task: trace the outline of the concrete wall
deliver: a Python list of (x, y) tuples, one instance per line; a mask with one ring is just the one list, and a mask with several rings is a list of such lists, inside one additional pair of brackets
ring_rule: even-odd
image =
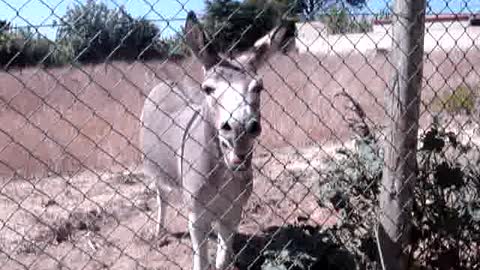
[[(322, 29), (322, 24), (318, 22), (297, 23), (298, 37), (296, 41), (298, 51), (301, 53), (311, 53), (315, 55), (343, 55), (352, 53), (354, 51), (365, 55), (375, 53), (378, 49), (383, 50), (390, 50), (392, 43), (392, 29), (391, 24), (378, 24), (373, 26), (373, 31), (366, 33), (358, 34), (336, 35), (328, 35), (326, 31)], [(480, 47), (480, 27), (469, 26), (467, 21), (449, 21), (445, 22), (426, 22), (425, 47), (425, 52), (428, 53), (435, 50), (442, 51), (448, 51), (455, 49), (468, 50), (475, 46)]]

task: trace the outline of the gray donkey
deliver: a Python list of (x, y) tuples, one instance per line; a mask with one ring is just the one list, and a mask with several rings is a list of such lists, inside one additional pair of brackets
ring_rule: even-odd
[(156, 183), (158, 208), (157, 237), (165, 221), (166, 195), (172, 188), (182, 188), (189, 211), (188, 217), (190, 237), (193, 250), (193, 270), (206, 270), (209, 266), (207, 255), (207, 237), (215, 221), (218, 237), (217, 252), (215, 265), (217, 269), (225, 269), (233, 262), (232, 241), (240, 221), (243, 207), (251, 195), (253, 174), (251, 166), (252, 153), (255, 140), (261, 133), (260, 95), (263, 88), (262, 81), (256, 72), (270, 55), (285, 45), (295, 29), (294, 23), (279, 26), (257, 41), (251, 50), (233, 58), (220, 55), (212, 47), (205, 32), (193, 12), (188, 12), (185, 28), (185, 42), (203, 66), (204, 77), (201, 87), (179, 87), (165, 82), (153, 88), (145, 102), (142, 114), (141, 142), (144, 153), (144, 174)]

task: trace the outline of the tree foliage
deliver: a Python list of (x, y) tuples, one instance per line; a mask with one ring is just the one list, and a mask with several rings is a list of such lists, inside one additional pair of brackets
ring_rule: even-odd
[(365, 4), (367, 0), (343, 0), (339, 1), (325, 0), (286, 0), (291, 2), (295, 2), (298, 7), (297, 10), (303, 14), (307, 20), (313, 20), (319, 12), (329, 10), (333, 8), (344, 10), (350, 7), (356, 8), (361, 7)]
[[(59, 20), (56, 40), (52, 41), (30, 29), (13, 30), (8, 21), (0, 21), (0, 52), (2, 56), (0, 63), (3, 67), (34, 65), (41, 64), (45, 66), (60, 65), (77, 61), (84, 63), (91, 62), (102, 62), (108, 60), (131, 60), (140, 59), (144, 60), (171, 57), (183, 57), (189, 53), (180, 34), (169, 37), (160, 38), (160, 30), (155, 24), (143, 18), (134, 18), (122, 7), (114, 9), (110, 8), (102, 2), (90, 0), (85, 3), (79, 3), (68, 8), (66, 14)], [(206, 12), (204, 20), (206, 30), (209, 34), (215, 47), (221, 52), (239, 52), (251, 47), (256, 40), (263, 36), (282, 20), (287, 19), (295, 19), (300, 14), (313, 14), (321, 7), (329, 5), (329, 0), (206, 0)], [(340, 33), (349, 32), (350, 30), (361, 31), (368, 26), (352, 23), (345, 12), (339, 12), (339, 16), (335, 16), (327, 23)], [(343, 5), (359, 6), (367, 0), (342, 0)]]
[(122, 8), (116, 9), (109, 9), (104, 3), (93, 1), (89, 1), (85, 4), (78, 4), (67, 10), (61, 21), (57, 36), (57, 40), (62, 44), (67, 44), (71, 49), (76, 59), (83, 62), (102, 61), (106, 59), (133, 59), (147, 55), (151, 57), (155, 56), (157, 47), (156, 39), (159, 34), (159, 30), (157, 26), (145, 19), (135, 19)]
[(181, 39), (177, 36), (165, 39), (159, 38), (161, 32), (155, 24), (143, 18), (134, 18), (122, 8), (112, 9), (100, 2), (94, 1), (88, 1), (83, 4), (77, 4), (68, 8), (66, 13), (57, 24), (58, 28), (56, 40), (52, 41), (41, 35), (32, 28), (14, 28), (6, 21), (0, 21), (0, 48), (1, 58), (0, 63), (3, 68), (41, 64), (47, 66), (68, 64), (73, 61), (88, 62), (102, 62), (106, 60), (125, 60), (165, 58), (172, 54), (176, 56), (183, 56), (186, 52), (182, 46), (174, 52), (172, 52), (173, 45), (177, 45)]
[(242, 1), (230, 0), (205, 0), (206, 10), (205, 23), (207, 32), (210, 33), (214, 45), (221, 51), (241, 51), (251, 46), (259, 38), (264, 35), (274, 27), (280, 20), (289, 19), (298, 19), (298, 15), (302, 14), (309, 20), (315, 18), (319, 11), (323, 8), (327, 8), (334, 13), (328, 20), (327, 25), (333, 29), (332, 33), (364, 32), (369, 30), (371, 25), (364, 21), (358, 22), (351, 17), (346, 7), (358, 7), (364, 5), (366, 0), (345, 0), (341, 1), (337, 4), (332, 5), (332, 1), (328, 0), (246, 0)]
[(40, 64), (44, 66), (51, 66), (56, 64), (56, 59), (55, 46), (54, 42), (34, 31), (30, 28), (18, 29), (12, 29), (5, 21), (3, 29), (0, 34), (0, 65), (4, 68), (8, 68), (14, 66), (24, 66)]
[(205, 27), (210, 36), (215, 47), (222, 52), (231, 51), (242, 51), (252, 46), (255, 41), (264, 35), (273, 28), (278, 17), (277, 10), (274, 9), (274, 6), (266, 2), (258, 1), (251, 1), (242, 2), (231, 0), (214, 0), (205, 2), (206, 6)]

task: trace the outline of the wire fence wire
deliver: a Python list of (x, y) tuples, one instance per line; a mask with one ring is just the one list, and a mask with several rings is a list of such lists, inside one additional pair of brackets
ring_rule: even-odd
[[(220, 227), (199, 228), (210, 235), (207, 259), (215, 266), (216, 245), (233, 241), (232, 267), (240, 269), (383, 269), (377, 241), (380, 193), (393, 188), (382, 186), (385, 152), (399, 151), (387, 135), (389, 109), (383, 97), (395, 86), (389, 81), (398, 70), (392, 60), (394, 12), (340, 7), (307, 17), (292, 6), (285, 8), (280, 2), (248, 4), (232, 1), (215, 1), (232, 12), (214, 17), (220, 6), (207, 5), (200, 19), (206, 34), (205, 48), (191, 45), (202, 40), (186, 23), (186, 3), (170, 1), (182, 7), (172, 12), (182, 18), (183, 29), (174, 25), (180, 19), (163, 16), (158, 5), (142, 1), (149, 11), (137, 20), (117, 3), (78, 2), (65, 13), (43, 1), (30, 1), (21, 6), (6, 0), (0, 6), (17, 14), (0, 22), (0, 154), (0, 269), (193, 269), (192, 227), (215, 218), (220, 219)], [(405, 207), (407, 233), (402, 255), (411, 269), (479, 269), (480, 232), (478, 108), (480, 41), (476, 3), (465, 0), (458, 11), (445, 1), (430, 1), (445, 8), (427, 9), (424, 41), (416, 44), (424, 49), (419, 115), (403, 132), (419, 127), (415, 174), (403, 176), (411, 194)], [(288, 13), (287, 21), (295, 20), (292, 50), (279, 52), (265, 59), (252, 45), (281, 21), (276, 13)], [(167, 207), (165, 223), (156, 234), (159, 219), (157, 188), (158, 179), (182, 182), (181, 188), (161, 192)], [(56, 22), (31, 23), (23, 12), (34, 2), (45, 7)], [(227, 165), (231, 163), (230, 145), (249, 169), (233, 178)], [(247, 198), (240, 219), (234, 218), (235, 206)], [(189, 225), (194, 207), (207, 209)], [(235, 60), (220, 62), (214, 57), (216, 50)], [(46, 37), (43, 28), (57, 28), (56, 38)], [(207, 196), (193, 203), (187, 199), (200, 194)], [(237, 232), (224, 224), (239, 222)], [(258, 58), (241, 57), (253, 51)], [(217, 233), (223, 225), (229, 236)], [(252, 117), (260, 122), (262, 127), (250, 123)], [(26, 27), (12, 22), (23, 21)], [(248, 115), (257, 109), (262, 113)]]

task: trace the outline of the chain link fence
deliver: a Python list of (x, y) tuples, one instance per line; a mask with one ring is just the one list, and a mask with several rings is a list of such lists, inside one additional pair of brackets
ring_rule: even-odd
[[(248, 184), (239, 187), (252, 190), (233, 238), (233, 263), (228, 266), (244, 269), (478, 269), (480, 265), (480, 232), (478, 104), (480, 50), (479, 3), (475, 1), (427, 1), (426, 10), (419, 6), (411, 15), (400, 13), (401, 3), (374, 1), (236, 1), (222, 0), (181, 2), (177, 0), (125, 2), (27, 1), (23, 3), (1, 0), (0, 9), (0, 124), (0, 269), (191, 269), (194, 255), (188, 221), (191, 204), (183, 198), (192, 195), (191, 189), (173, 189), (161, 197), (168, 205), (162, 235), (155, 234), (159, 218), (156, 184), (144, 168), (149, 161), (167, 172), (174, 171), (171, 181), (191, 176), (199, 166), (191, 159), (210, 162), (218, 170), (227, 170), (231, 150), (253, 171), (253, 187)], [(261, 136), (254, 137), (253, 154), (237, 139), (260, 128), (249, 125), (231, 140), (213, 136), (213, 144), (204, 142), (207, 133), (199, 132), (198, 125), (211, 119), (211, 134), (235, 134), (241, 116), (254, 109), (256, 103), (261, 114)], [(261, 39), (279, 24), (295, 25), (295, 35), (274, 54), (265, 57), (262, 52), (275, 44), (275, 39)], [(210, 228), (208, 260), (215, 263), (215, 245), (227, 240)], [(193, 28), (186, 23), (189, 6), (195, 6), (202, 28)], [(242, 178), (236, 178), (230, 195), (248, 192), (235, 186)], [(401, 29), (416, 36), (397, 39)], [(35, 13), (46, 13), (40, 21), (32, 21)], [(247, 107), (243, 111), (227, 107), (235, 104)], [(220, 63), (219, 56), (235, 60)], [(212, 119), (206, 112), (218, 108)], [(217, 94), (222, 86), (226, 95)], [(207, 179), (217, 179), (212, 172)], [(195, 48), (201, 40), (205, 46)], [(202, 149), (206, 144), (215, 148)]]

